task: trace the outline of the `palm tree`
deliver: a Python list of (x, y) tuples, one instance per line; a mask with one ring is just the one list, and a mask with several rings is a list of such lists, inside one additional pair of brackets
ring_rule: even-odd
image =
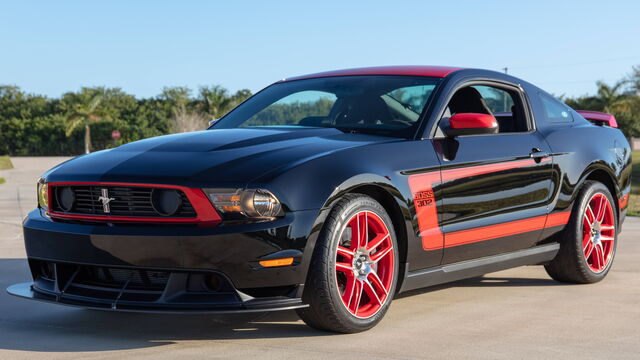
[(202, 101), (201, 110), (212, 118), (220, 118), (239, 104), (251, 96), (251, 92), (247, 89), (239, 90), (233, 95), (228, 92), (228, 90), (218, 85), (215, 85), (210, 87), (201, 87), (199, 91), (200, 100)]
[(103, 99), (103, 94), (96, 94), (87, 103), (79, 103), (74, 105), (74, 111), (66, 118), (66, 137), (70, 136), (77, 127), (84, 126), (85, 132), (85, 137), (84, 141), (85, 145), (85, 153), (88, 154), (91, 148), (91, 137), (90, 124), (93, 123), (108, 119), (108, 115), (105, 114), (99, 106)]
[(623, 92), (629, 81), (623, 80), (617, 82), (611, 86), (601, 81), (596, 83), (598, 89), (597, 92), (597, 98), (601, 101), (601, 105), (604, 112), (609, 113), (626, 113), (632, 110), (633, 102), (629, 95)]

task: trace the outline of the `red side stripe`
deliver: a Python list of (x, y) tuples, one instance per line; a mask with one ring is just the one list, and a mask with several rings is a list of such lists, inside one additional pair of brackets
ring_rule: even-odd
[(547, 215), (536, 217), (499, 224), (458, 231), (445, 234), (445, 247), (449, 247), (488, 240), (508, 236), (543, 229)]
[(564, 212), (556, 213), (548, 215), (545, 227), (548, 228), (558, 226), (566, 225), (569, 221), (571, 213), (571, 211), (566, 211)]
[[(507, 223), (443, 234), (438, 222), (436, 202), (433, 186), (439, 183), (463, 178), (528, 166), (536, 164), (536, 159), (525, 159), (501, 163), (475, 166), (422, 173), (409, 176), (408, 181), (413, 197), (423, 249), (427, 251), (440, 249), (447, 247), (454, 246), (532, 231), (538, 230), (545, 227), (546, 215)], [(562, 221), (562, 217), (556, 217), (554, 221)], [(551, 161), (550, 157), (542, 160), (543, 162)]]

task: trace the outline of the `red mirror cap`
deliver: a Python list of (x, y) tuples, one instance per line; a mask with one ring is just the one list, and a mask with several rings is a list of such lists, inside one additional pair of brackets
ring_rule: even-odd
[(580, 110), (575, 111), (586, 119), (593, 122), (599, 123), (603, 123), (610, 127), (617, 128), (618, 126), (617, 122), (614, 115), (606, 113), (594, 111)]
[(453, 129), (462, 129), (485, 128), (497, 128), (498, 124), (494, 116), (488, 114), (476, 113), (458, 113), (449, 118), (449, 126)]

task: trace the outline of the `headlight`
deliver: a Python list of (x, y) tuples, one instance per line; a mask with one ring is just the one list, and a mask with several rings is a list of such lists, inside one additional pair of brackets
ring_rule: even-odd
[(278, 199), (268, 190), (260, 189), (203, 189), (216, 209), (224, 215), (231, 215), (235, 214), (253, 218), (275, 218), (283, 215), (282, 206)]
[(48, 188), (47, 183), (44, 182), (44, 179), (40, 178), (37, 185), (37, 190), (38, 206), (41, 208), (48, 209)]

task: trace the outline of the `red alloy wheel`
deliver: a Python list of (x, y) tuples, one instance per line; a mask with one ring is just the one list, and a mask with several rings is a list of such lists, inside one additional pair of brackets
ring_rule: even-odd
[(361, 211), (351, 217), (341, 235), (336, 254), (336, 275), (341, 297), (343, 304), (351, 314), (359, 318), (368, 318), (378, 313), (387, 300), (394, 278), (394, 260), (393, 241), (386, 225), (382, 219), (374, 213), (369, 211)]
[(612, 260), (614, 251), (615, 231), (613, 208), (607, 197), (601, 193), (595, 193), (589, 201), (583, 217), (583, 239), (582, 244), (584, 256), (590, 269), (596, 273), (602, 272)]

